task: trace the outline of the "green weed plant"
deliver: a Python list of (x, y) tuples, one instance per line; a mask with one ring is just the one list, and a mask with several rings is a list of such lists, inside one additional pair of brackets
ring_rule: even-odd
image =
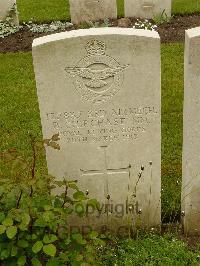
[[(43, 142), (37, 142), (32, 136), (30, 139), (32, 151), (32, 160), (25, 160), (16, 149), (10, 149), (0, 153), (0, 257), (0, 265), (5, 266), (21, 266), (26, 265), (41, 266), (45, 265), (49, 266), (76, 265), (94, 265), (95, 261), (95, 248), (104, 244), (95, 231), (90, 231), (87, 235), (83, 236), (80, 232), (70, 230), (69, 223), (69, 217), (73, 214), (81, 218), (86, 214), (86, 206), (91, 205), (97, 209), (99, 203), (94, 199), (90, 199), (78, 188), (76, 180), (68, 181), (65, 178), (61, 181), (57, 181), (53, 176), (38, 176), (36, 171), (37, 157), (44, 144), (59, 151), (60, 147), (58, 143), (59, 135), (55, 134), (52, 138), (44, 140)], [(59, 193), (52, 193), (52, 191), (59, 191)]]

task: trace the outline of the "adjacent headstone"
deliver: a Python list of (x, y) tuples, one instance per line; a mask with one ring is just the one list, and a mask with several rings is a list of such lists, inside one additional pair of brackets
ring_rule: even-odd
[[(46, 149), (49, 174), (61, 179), (65, 176), (71, 180), (76, 179), (80, 188), (88, 197), (98, 199), (101, 207), (99, 212), (88, 211), (88, 218), (80, 221), (81, 225), (90, 225), (97, 230), (101, 230), (104, 225), (118, 233), (127, 229), (129, 225), (133, 227), (156, 227), (160, 225), (161, 158), (161, 124), (160, 101), (161, 94), (160, 83), (160, 41), (158, 33), (152, 31), (116, 28), (103, 28), (99, 29), (88, 29), (56, 34), (33, 40), (33, 57), (43, 132), (43, 137), (47, 138), (59, 132), (61, 150)], [(72, 225), (79, 225), (79, 221), (75, 220)]]
[(17, 9), (16, 4), (16, 0), (0, 0), (0, 20), (4, 20), (3, 21), (9, 16), (13, 19), (13, 23), (17, 25), (19, 24)]
[(150, 19), (154, 17), (152, 16), (161, 15), (163, 12), (163, 15), (171, 16), (171, 0), (124, 0), (125, 2), (125, 16), (128, 17), (133, 17)]
[(70, 0), (70, 9), (71, 19), (72, 23), (77, 24), (84, 22), (96, 21), (100, 20), (117, 18), (117, 7), (116, 0)]
[(183, 153), (183, 170), (182, 205), (182, 213), (184, 222), (185, 232), (188, 234), (200, 234), (200, 89), (199, 91), (200, 83), (200, 28), (195, 28), (186, 31), (185, 56), (185, 84), (184, 107), (184, 118)]

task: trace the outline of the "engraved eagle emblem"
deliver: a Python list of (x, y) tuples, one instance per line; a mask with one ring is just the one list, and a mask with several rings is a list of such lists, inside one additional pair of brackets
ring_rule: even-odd
[(78, 62), (75, 66), (71, 67), (66, 67), (65, 71), (73, 78), (75, 87), (79, 92), (81, 96), (84, 101), (90, 101), (94, 103), (98, 103), (106, 101), (112, 97), (120, 90), (120, 86), (122, 85), (124, 76), (124, 71), (129, 65), (122, 65), (110, 56), (106, 55), (106, 47), (105, 43), (99, 40), (92, 40), (87, 43), (85, 48), (88, 54)]
[(107, 85), (108, 84), (105, 80), (108, 78), (113, 77), (119, 73), (120, 72), (124, 70), (127, 66), (123, 65), (125, 66), (122, 66), (111, 68), (108, 67), (104, 69), (100, 70), (96, 70), (88, 68), (82, 67), (70, 67), (66, 68), (66, 71), (72, 75), (72, 77), (74, 77), (78, 76), (82, 78), (88, 79), (88, 82), (85, 83), (86, 86), (90, 88), (96, 89), (101, 88)]

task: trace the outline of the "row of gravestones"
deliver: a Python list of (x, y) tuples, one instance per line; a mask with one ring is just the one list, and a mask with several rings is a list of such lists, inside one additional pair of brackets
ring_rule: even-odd
[[(82, 22), (89, 21), (95, 21), (107, 18), (111, 18), (116, 19), (117, 17), (117, 0), (70, 0), (70, 10), (72, 23), (78, 24)], [(171, 16), (171, 0), (124, 0), (125, 12), (125, 17), (153, 18), (154, 15), (160, 15), (164, 12), (167, 16)]]
[[(33, 43), (33, 55), (38, 97), (44, 138), (48, 138), (54, 134), (59, 133), (61, 150), (59, 151), (46, 148), (46, 153), (49, 173), (59, 179), (65, 177), (78, 180), (79, 187), (90, 198), (95, 198), (101, 203), (98, 212), (89, 206), (86, 218), (79, 220), (72, 218), (71, 223), (82, 228), (89, 224), (96, 230), (106, 227), (116, 231), (127, 229), (129, 225), (135, 228), (139, 226), (144, 228), (159, 227), (161, 222), (161, 202), (160, 198), (161, 186), (161, 77), (160, 54), (160, 39), (157, 32), (142, 30), (115, 28), (101, 28), (97, 29), (87, 29), (61, 33), (36, 39)], [(184, 144), (183, 149), (183, 178), (182, 201), (182, 213), (186, 233), (200, 233), (200, 97), (200, 27), (186, 31), (185, 64)]]
[[(70, 10), (72, 23), (77, 24), (86, 21), (96, 21), (101, 19), (110, 18), (117, 18), (117, 5), (116, 0), (70, 0)], [(129, 0), (125, 0), (125, 17), (131, 17), (152, 18), (155, 14), (160, 14), (164, 11), (169, 17), (171, 14), (171, 0)], [(0, 0), (0, 20), (5, 20), (6, 17), (10, 15), (14, 19), (14, 23), (17, 24), (19, 23), (16, 9), (16, 0)], [(12, 12), (9, 11), (15, 7)]]

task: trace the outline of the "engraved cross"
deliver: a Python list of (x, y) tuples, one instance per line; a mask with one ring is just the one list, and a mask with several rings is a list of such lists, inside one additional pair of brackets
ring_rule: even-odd
[(104, 187), (104, 194), (108, 201), (111, 197), (109, 193), (109, 186), (108, 177), (110, 174), (121, 173), (121, 174), (128, 173), (130, 178), (130, 171), (131, 165), (126, 166), (128, 167), (120, 168), (108, 168), (107, 159), (107, 147), (109, 146), (103, 146), (99, 147), (103, 150), (104, 158), (104, 165), (103, 169), (97, 170), (84, 170), (80, 169), (82, 173), (82, 176), (91, 175), (97, 175), (102, 174), (105, 180)]

